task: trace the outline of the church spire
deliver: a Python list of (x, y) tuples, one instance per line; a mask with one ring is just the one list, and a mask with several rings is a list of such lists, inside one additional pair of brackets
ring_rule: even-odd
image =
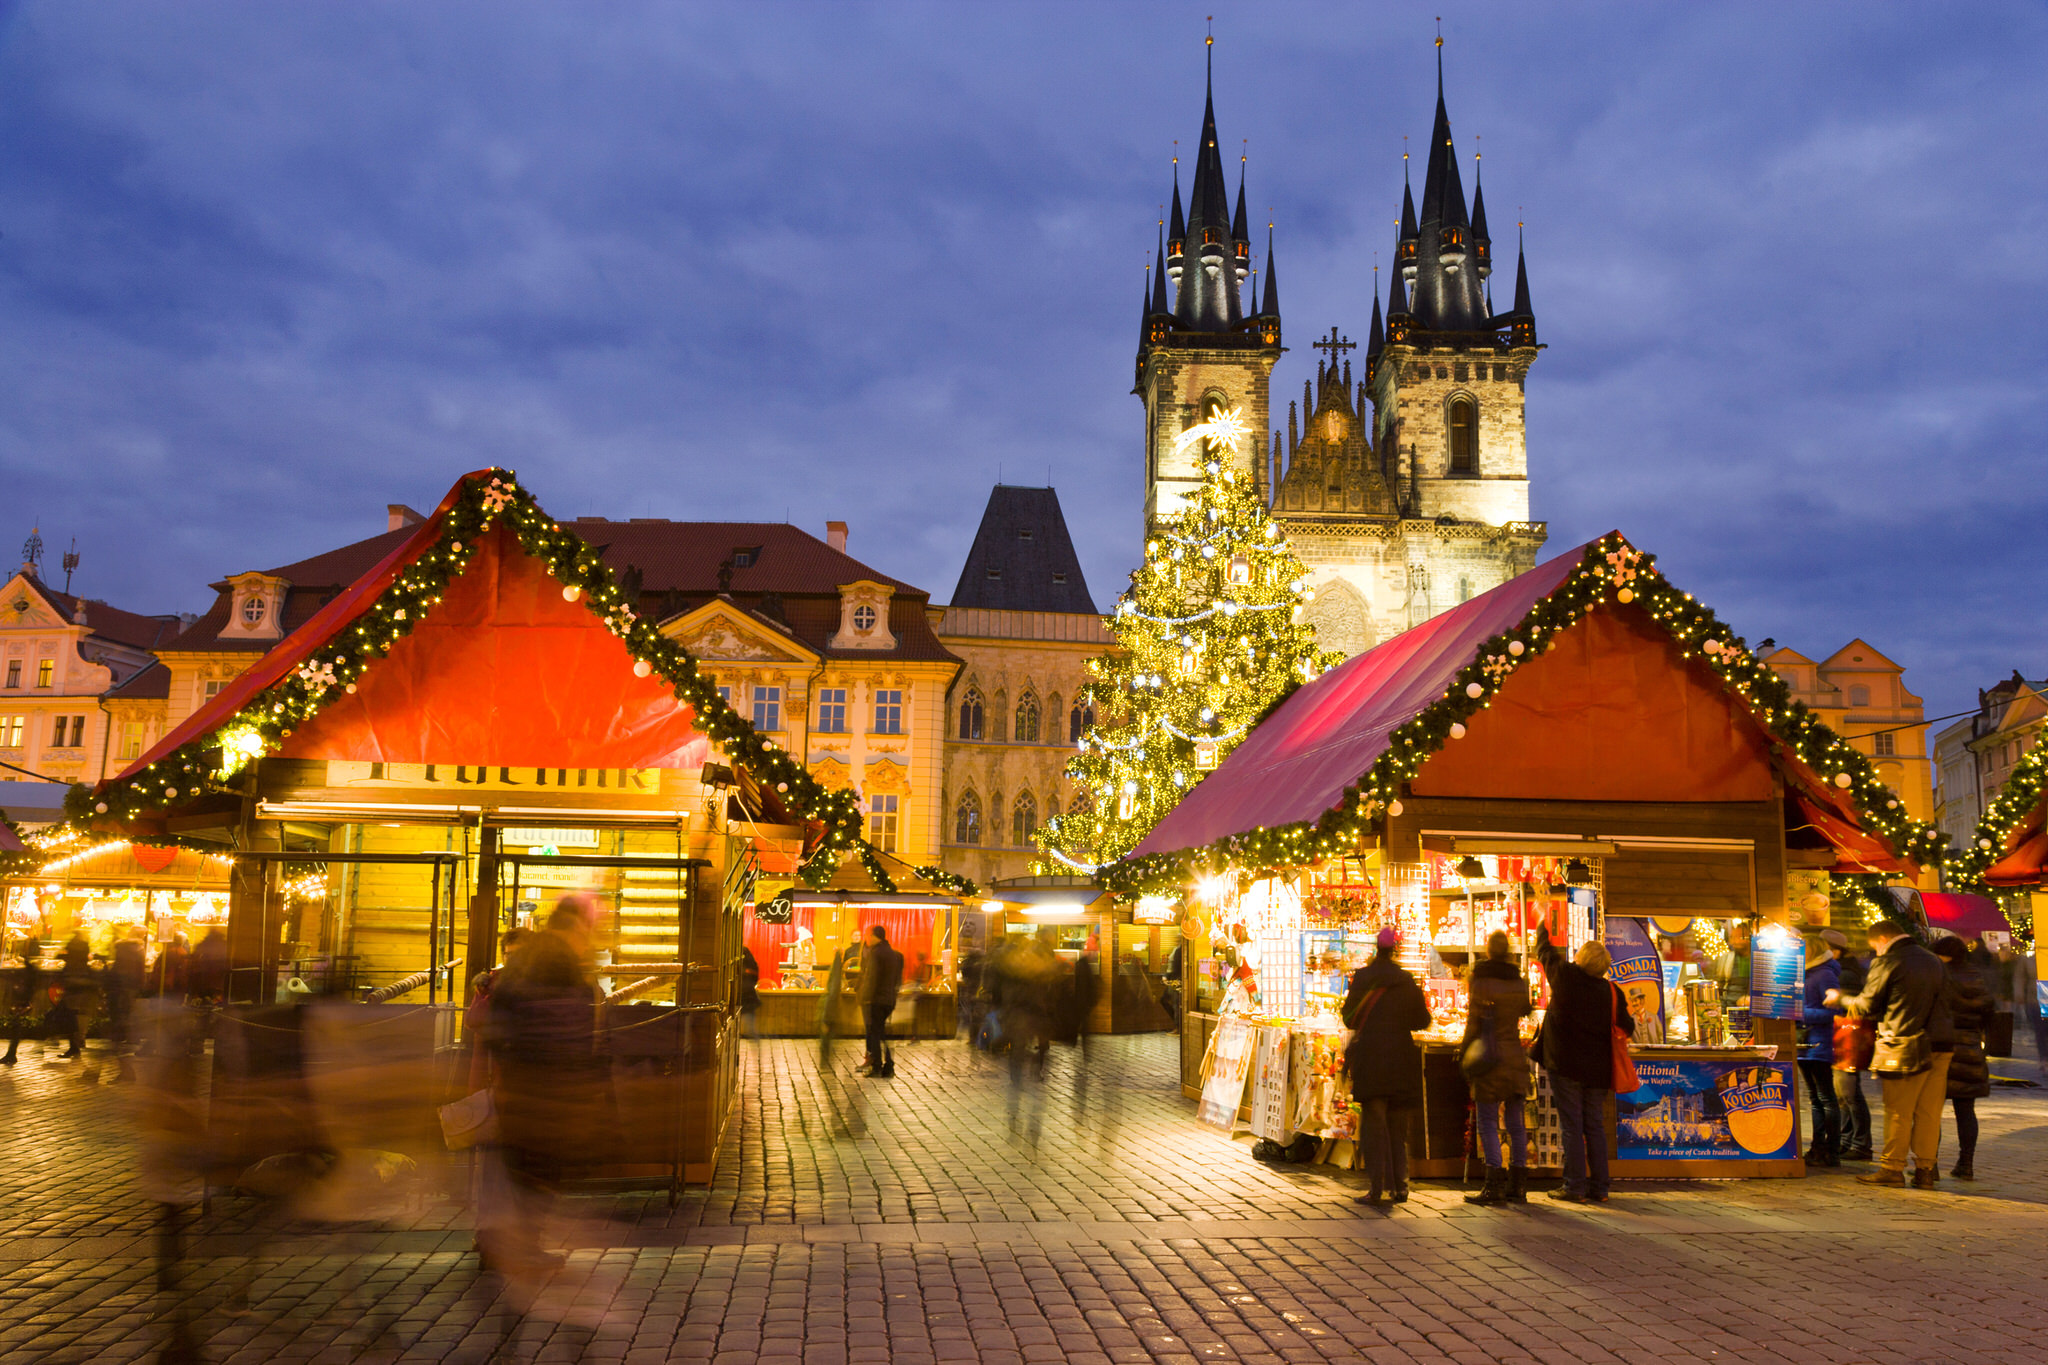
[(1513, 306), (1506, 318), (1511, 330), (1512, 344), (1517, 347), (1537, 345), (1535, 326), (1522, 241), (1522, 225), (1518, 222), (1516, 286)]
[(1471, 227), (1449, 123), (1443, 80), (1442, 39), (1438, 38), (1438, 94), (1425, 172), (1425, 184), (1418, 225), (1412, 307), (1421, 326), (1432, 331), (1471, 332), (1484, 330), (1487, 321), (1481, 275), (1472, 267)]
[(1279, 317), (1279, 306), (1277, 294), (1277, 276), (1275, 262), (1273, 240), (1273, 226), (1269, 221), (1269, 237), (1267, 263), (1265, 269), (1265, 292), (1263, 305), (1260, 310), (1260, 316)]
[(1151, 285), (1152, 290), (1149, 311), (1154, 314), (1166, 314), (1171, 312), (1166, 285), (1166, 258), (1162, 224), (1160, 229), (1161, 235), (1157, 251), (1156, 264)]
[(1174, 310), (1180, 327), (1209, 332), (1225, 331), (1245, 315), (1238, 303), (1240, 271), (1249, 271), (1248, 245), (1235, 235), (1216, 127), (1213, 92), (1213, 37), (1208, 39), (1210, 59), (1203, 120), (1189, 200), (1183, 262)]
[(1472, 208), (1471, 233), (1473, 267), (1482, 281), (1491, 275), (1490, 237), (1487, 226), (1481, 178), (1481, 154), (1475, 149), (1475, 184)]

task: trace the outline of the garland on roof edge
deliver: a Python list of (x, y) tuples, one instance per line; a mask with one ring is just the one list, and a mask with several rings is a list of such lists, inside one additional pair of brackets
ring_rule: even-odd
[[(797, 876), (812, 890), (822, 890), (838, 870), (839, 856), (830, 850), (822, 849), (799, 867)], [(882, 894), (896, 894), (899, 888), (884, 866), (875, 847), (864, 837), (855, 842), (854, 850), (864, 869)], [(979, 896), (978, 884), (965, 877), (947, 872), (935, 865), (913, 867), (912, 871), (920, 878), (952, 894), (967, 897)]]
[(212, 793), (232, 792), (231, 781), (252, 761), (276, 749), (338, 695), (353, 694), (362, 675), (424, 619), (453, 580), (467, 567), (481, 538), (500, 520), (514, 532), (523, 551), (541, 561), (568, 601), (581, 601), (627, 646), (637, 676), (659, 675), (695, 713), (696, 727), (783, 797), (795, 811), (826, 826), (819, 856), (861, 843), (862, 816), (852, 791), (827, 789), (794, 757), (764, 737), (719, 694), (688, 653), (642, 616), (596, 548), (543, 512), (510, 470), (492, 469), (465, 476), (437, 541), (400, 573), (363, 614), (319, 647), (293, 671), (249, 700), (231, 720), (152, 763), (129, 780), (112, 782), (75, 815), (123, 823)]
[(1981, 894), (1996, 895), (2000, 888), (1990, 887), (1984, 880), (1984, 873), (2007, 852), (2013, 832), (2042, 801), (2048, 786), (2048, 743), (2037, 744), (2017, 764), (1975, 828), (1968, 845), (1955, 851), (1948, 865), (1958, 887)]
[(1248, 879), (1354, 852), (1375, 830), (1382, 815), (1399, 815), (1401, 792), (1428, 757), (1466, 733), (1466, 721), (1489, 705), (1505, 679), (1525, 662), (1548, 649), (1556, 636), (1604, 602), (1637, 603), (1665, 628), (1686, 658), (1698, 658), (1720, 675), (1783, 748), (1851, 798), (1866, 828), (1880, 835), (1900, 854), (1923, 865), (1940, 861), (1944, 835), (1907, 814), (1898, 796), (1878, 778), (1873, 762), (1815, 717), (1711, 610), (1669, 584), (1648, 555), (1616, 533), (1587, 545), (1581, 563), (1515, 627), (1482, 643), (1475, 660), (1459, 671), (1444, 696), (1393, 731), (1378, 759), (1319, 820), (1247, 831), (1194, 848), (1128, 859), (1098, 869), (1102, 881), (1121, 896), (1179, 893), (1199, 877), (1229, 873)]

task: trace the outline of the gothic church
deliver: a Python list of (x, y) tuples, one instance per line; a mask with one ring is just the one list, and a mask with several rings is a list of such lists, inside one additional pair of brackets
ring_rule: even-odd
[[(1468, 210), (1443, 96), (1440, 41), (1437, 100), (1420, 214), (1407, 185), (1384, 315), (1376, 292), (1361, 378), (1354, 385), (1350, 343), (1335, 330), (1313, 344), (1325, 353), (1299, 402), (1289, 401), (1285, 436), (1275, 428), (1270, 393), (1271, 374), (1284, 349), (1270, 224), (1262, 289), (1252, 265), (1243, 173), (1232, 210), (1218, 146), (1211, 79), (1191, 191), (1184, 211), (1176, 163), (1171, 216), (1144, 299), (1135, 390), (1146, 408), (1146, 519), (1148, 528), (1176, 509), (1208, 460), (1226, 458), (1254, 478), (1311, 574), (1316, 598), (1307, 610), (1323, 644), (1352, 655), (1533, 567), (1546, 527), (1530, 521), (1523, 385), (1539, 350), (1519, 242), (1513, 305), (1497, 315), (1491, 304), (1492, 245), (1478, 182)], [(1181, 444), (1178, 434), (1234, 407), (1254, 432), (1271, 431), (1271, 447), (1226, 450), (1210, 439)]]

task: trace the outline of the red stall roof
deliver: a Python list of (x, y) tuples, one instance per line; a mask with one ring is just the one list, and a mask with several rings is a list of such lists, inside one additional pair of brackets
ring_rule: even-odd
[(1973, 937), (1986, 932), (2011, 933), (2013, 928), (1993, 900), (1973, 894), (1923, 892), (1921, 898), (1930, 927), (1962, 937)]

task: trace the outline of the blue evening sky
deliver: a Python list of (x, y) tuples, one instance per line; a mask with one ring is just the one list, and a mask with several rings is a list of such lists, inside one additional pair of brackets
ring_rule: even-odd
[[(1142, 413), (1130, 390), (1141, 280), (1176, 138), (1191, 147), (1201, 120), (1203, 15), (1216, 13), (1218, 130), (1231, 157), (1249, 139), (1253, 212), (1276, 219), (1288, 354), (1274, 381), (1280, 410), (1315, 364), (1306, 342), (1335, 324), (1361, 340), (1399, 207), (1402, 136), (1426, 137), (1434, 94), (1433, 4), (949, 4), (85, 3), (0, 4), (0, 536), (80, 546), (79, 590), (144, 612), (203, 608), (209, 580), (381, 531), (387, 501), (429, 507), (464, 469), (512, 465), (554, 513), (850, 522), (854, 554), (946, 598), (993, 481), (1057, 485), (1099, 605), (1111, 602), (1137, 549)], [(2048, 12), (2033, 4), (1452, 5), (1444, 14), (1449, 107), (1462, 156), (1479, 136), (1497, 242), (1523, 211), (1543, 356), (1528, 385), (1533, 505), (1560, 550), (1618, 525), (1754, 641), (1768, 634), (1818, 657), (1859, 634), (1901, 661), (1935, 715), (2013, 670), (2048, 674), (2040, 556), (2047, 506), (2043, 226), (2048, 197)]]

